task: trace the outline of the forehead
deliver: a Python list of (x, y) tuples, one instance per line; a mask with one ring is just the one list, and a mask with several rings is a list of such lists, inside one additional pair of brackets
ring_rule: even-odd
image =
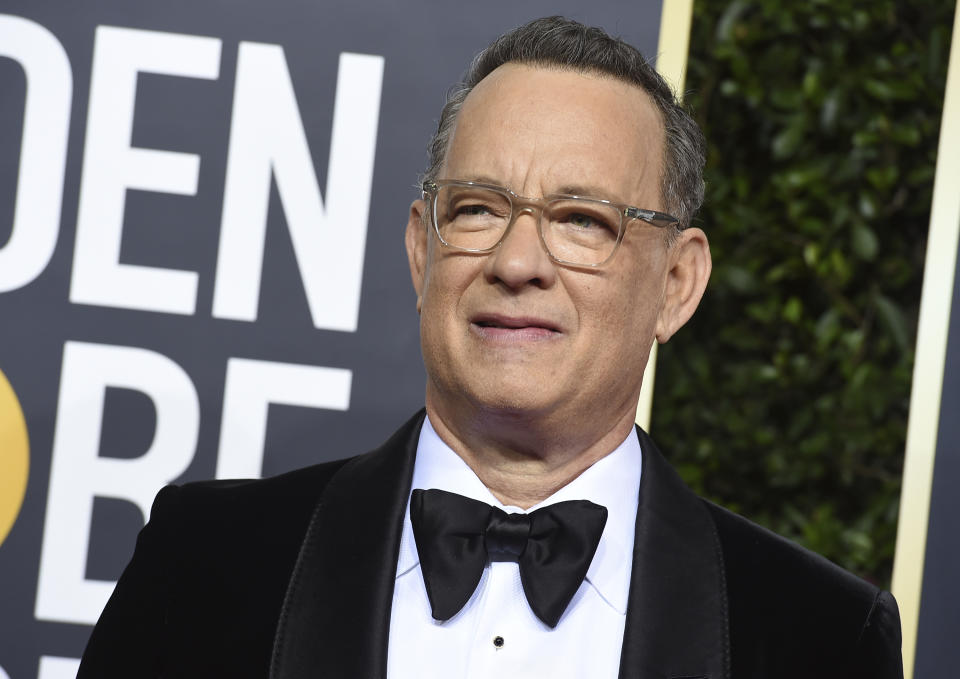
[(662, 162), (664, 133), (661, 118), (648, 94), (636, 86), (607, 76), (562, 69), (509, 63), (495, 70), (475, 87), (466, 99), (458, 117), (445, 162), (443, 175), (450, 178), (496, 181), (524, 195), (534, 196), (587, 188), (595, 195), (649, 208), (659, 207), (659, 180)]

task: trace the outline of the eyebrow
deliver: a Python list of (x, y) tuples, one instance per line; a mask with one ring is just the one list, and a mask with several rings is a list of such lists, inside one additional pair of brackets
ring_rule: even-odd
[(564, 185), (558, 189), (555, 193), (588, 197), (610, 200), (613, 202), (626, 203), (621, 197), (614, 195), (608, 190), (591, 185)]
[[(546, 195), (572, 195), (609, 200), (616, 203), (622, 203), (627, 204), (628, 202), (606, 190), (594, 185), (574, 184), (566, 184)], [(503, 187), (514, 190), (505, 184), (500, 180), (487, 175), (474, 175), (463, 178), (463, 181), (469, 181)]]

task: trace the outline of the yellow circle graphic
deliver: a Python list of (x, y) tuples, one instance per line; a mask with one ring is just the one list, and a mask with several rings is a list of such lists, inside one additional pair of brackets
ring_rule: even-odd
[(11, 386), (1, 370), (0, 373), (0, 546), (4, 542), (19, 513), (26, 489), (29, 467), (29, 444), (26, 425), (20, 404)]

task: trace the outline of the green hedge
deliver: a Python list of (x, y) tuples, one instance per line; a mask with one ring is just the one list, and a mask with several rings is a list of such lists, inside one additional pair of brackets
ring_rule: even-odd
[(819, 552), (864, 577), (888, 587), (892, 564), (925, 244), (954, 4), (952, 0), (907, 2), (835, 0), (719, 2), (695, 2), (686, 98), (708, 139), (707, 198), (696, 222), (710, 237), (715, 269), (705, 298), (693, 321), (661, 349), (657, 372), (652, 427), (655, 437), (690, 485), (704, 495)]

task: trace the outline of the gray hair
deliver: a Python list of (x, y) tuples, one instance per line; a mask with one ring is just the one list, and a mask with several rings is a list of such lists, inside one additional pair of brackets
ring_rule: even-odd
[(671, 88), (637, 49), (618, 38), (613, 38), (599, 28), (589, 27), (563, 17), (554, 16), (534, 20), (503, 35), (476, 56), (461, 82), (449, 91), (436, 131), (428, 147), (429, 166), (422, 179), (435, 181), (443, 164), (457, 117), (467, 96), (478, 83), (498, 67), (510, 62), (607, 75), (640, 88), (650, 96), (659, 112), (665, 129), (664, 164), (660, 190), (665, 209), (679, 219), (678, 229), (686, 228), (703, 201), (704, 185), (702, 174), (705, 161), (705, 142), (699, 127), (677, 101)]

